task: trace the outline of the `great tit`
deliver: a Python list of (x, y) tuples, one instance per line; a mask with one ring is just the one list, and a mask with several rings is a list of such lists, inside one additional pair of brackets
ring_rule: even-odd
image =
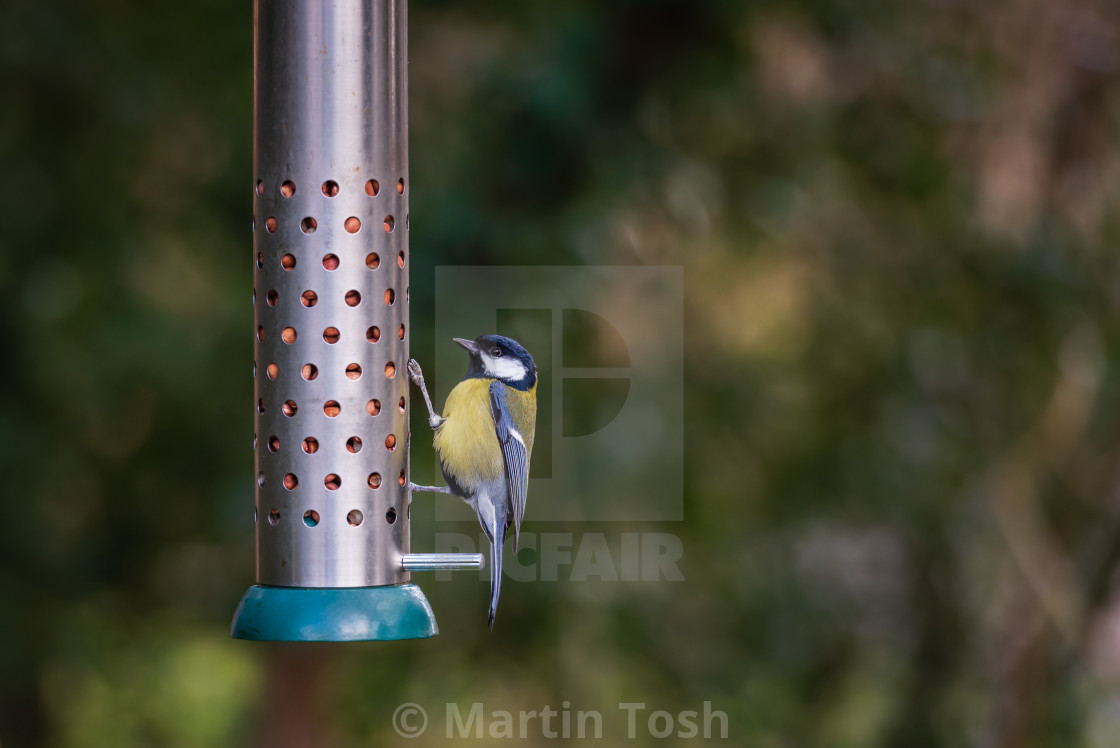
[(411, 485), (411, 489), (449, 493), (459, 497), (475, 510), (483, 530), (491, 543), (491, 595), (488, 624), (492, 630), (501, 586), (502, 552), (508, 529), (512, 524), (516, 551), (526, 503), (530, 459), (535, 431), (537, 371), (533, 357), (516, 341), (500, 335), (484, 335), (472, 340), (453, 338), (470, 355), (466, 377), (450, 391), (441, 417), (435, 413), (418, 363), (413, 359), (408, 362), (409, 376), (421, 389), (429, 414), (429, 423), (434, 431), (434, 445), (448, 487), (428, 487)]

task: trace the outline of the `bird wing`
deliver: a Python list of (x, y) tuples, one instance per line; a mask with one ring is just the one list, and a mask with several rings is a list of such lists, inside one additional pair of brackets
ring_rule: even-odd
[(491, 410), (499, 443), (503, 454), (507, 487), (512, 511), (515, 539), (515, 553), (518, 545), (520, 525), (523, 519), (527, 496), (528, 480), (528, 456), (524, 439), (515, 426), (506, 403), (505, 387), (501, 381), (493, 381), (489, 388)]

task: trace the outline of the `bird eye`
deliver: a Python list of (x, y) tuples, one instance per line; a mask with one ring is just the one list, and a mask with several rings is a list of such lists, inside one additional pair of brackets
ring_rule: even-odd
[(500, 347), (496, 347), (496, 346), (490, 349), (490, 354), (494, 357), (499, 357), (502, 355), (502, 351)]

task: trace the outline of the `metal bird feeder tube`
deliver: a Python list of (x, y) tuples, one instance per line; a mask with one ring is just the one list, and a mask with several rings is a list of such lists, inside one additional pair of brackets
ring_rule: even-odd
[(256, 0), (254, 7), (254, 347), (256, 585), (249, 589), (235, 613), (231, 634), (236, 638), (279, 640), (348, 640), (422, 638), (439, 633), (431, 607), (419, 588), (409, 583), (409, 570), (479, 566), (481, 555), (409, 554), (408, 305), (409, 298), (407, 88), (407, 12), (405, 0)]

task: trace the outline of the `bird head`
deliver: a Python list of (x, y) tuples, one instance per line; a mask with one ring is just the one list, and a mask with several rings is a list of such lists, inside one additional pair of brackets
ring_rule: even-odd
[(472, 340), (457, 338), (452, 340), (469, 352), (470, 360), (467, 377), (488, 377), (497, 379), (512, 387), (525, 390), (533, 386), (536, 382), (537, 370), (532, 356), (523, 346), (516, 341), (500, 335), (484, 335)]

